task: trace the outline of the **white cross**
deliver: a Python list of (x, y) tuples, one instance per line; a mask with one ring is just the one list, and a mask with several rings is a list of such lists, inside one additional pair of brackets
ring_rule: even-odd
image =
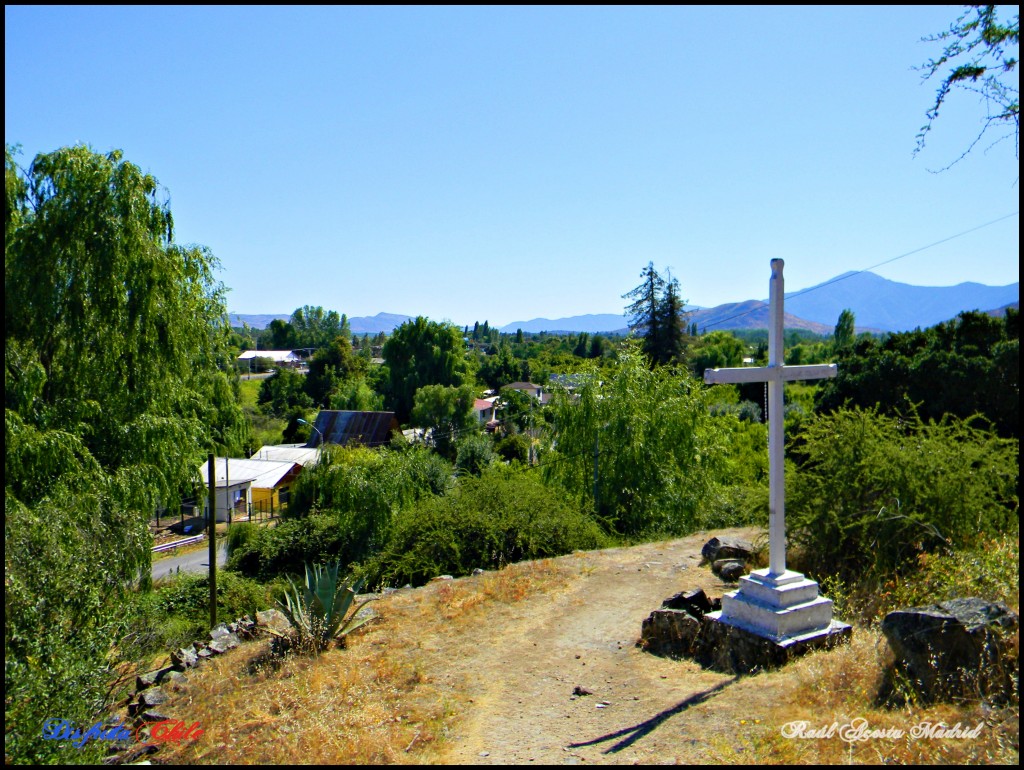
[(767, 382), (768, 390), (770, 518), (769, 527), (769, 577), (782, 577), (786, 571), (785, 545), (784, 434), (784, 415), (783, 382), (788, 381), (821, 379), (835, 377), (837, 373), (837, 364), (818, 365), (784, 366), (783, 344), (784, 338), (784, 300), (783, 259), (772, 259), (771, 264), (772, 271), (769, 296), (769, 362), (767, 367), (726, 368), (705, 370), (704, 380), (707, 384)]

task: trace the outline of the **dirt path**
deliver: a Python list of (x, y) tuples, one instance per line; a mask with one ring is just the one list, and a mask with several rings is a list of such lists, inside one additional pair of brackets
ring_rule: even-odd
[[(641, 651), (635, 646), (643, 619), (671, 594), (699, 585), (714, 596), (730, 589), (700, 564), (700, 548), (711, 535), (702, 533), (678, 540), (562, 557), (576, 560), (580, 571), (563, 588), (527, 599), (487, 616), (486, 627), (474, 627), (443, 649), (427, 650), (431, 677), (467, 694), (470, 702), (438, 761), (453, 764), (560, 764), (690, 762), (710, 761), (709, 742), (736, 742), (741, 718), (752, 724), (767, 711), (771, 691), (784, 684), (766, 675), (741, 679), (706, 671), (691, 662), (666, 660)], [(753, 538), (757, 532), (748, 529), (720, 530), (713, 534)], [(572, 696), (577, 685), (590, 691), (590, 695)]]

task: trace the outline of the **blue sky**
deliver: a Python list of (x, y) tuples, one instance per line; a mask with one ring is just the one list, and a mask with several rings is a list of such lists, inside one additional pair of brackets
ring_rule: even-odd
[[(5, 12), (5, 142), (22, 144), (22, 165), (38, 153), (81, 142), (102, 153), (117, 148), (167, 188), (179, 242), (207, 245), (220, 261), (232, 313), (287, 313), (309, 303), (358, 317), (382, 311), (496, 325), (542, 317), (619, 312), (647, 262), (678, 277), (685, 299), (704, 306), (767, 296), (770, 258), (785, 258), (788, 291), (878, 263), (1019, 210), (1019, 184), (1013, 141), (981, 146), (947, 172), (931, 173), (953, 161), (979, 132), (982, 105), (958, 96), (941, 115), (923, 153), (913, 158), (914, 140), (937, 89), (912, 69), (941, 50), (919, 39), (947, 28), (959, 11), (955, 7), (359, 8), (115, 8), (6, 7)], [(941, 287), (969, 280), (999, 286), (1019, 280), (1019, 216), (874, 270), (888, 279)]]

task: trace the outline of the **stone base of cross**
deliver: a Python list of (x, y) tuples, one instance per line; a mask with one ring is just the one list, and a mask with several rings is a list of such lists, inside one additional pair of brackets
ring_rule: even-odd
[(784, 409), (783, 384), (787, 381), (820, 379), (837, 376), (836, 364), (795, 366), (784, 366), (783, 260), (774, 258), (771, 262), (772, 271), (769, 296), (769, 366), (705, 370), (705, 380), (708, 384), (766, 382), (768, 387), (770, 519), (769, 526), (769, 568), (755, 571), (741, 578), (739, 589), (722, 597), (722, 611), (709, 615), (713, 619), (735, 626), (780, 644), (788, 644), (838, 632), (850, 627), (832, 620), (832, 601), (819, 595), (817, 582), (786, 568), (784, 469)]

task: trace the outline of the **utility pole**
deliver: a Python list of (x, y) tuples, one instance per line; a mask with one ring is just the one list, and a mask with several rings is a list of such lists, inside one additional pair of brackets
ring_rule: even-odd
[(213, 629), (217, 624), (216, 577), (216, 564), (217, 560), (216, 543), (216, 486), (215, 455), (211, 451), (208, 455), (209, 505), (210, 512), (208, 533), (209, 543), (209, 572), (210, 608), (210, 628)]

